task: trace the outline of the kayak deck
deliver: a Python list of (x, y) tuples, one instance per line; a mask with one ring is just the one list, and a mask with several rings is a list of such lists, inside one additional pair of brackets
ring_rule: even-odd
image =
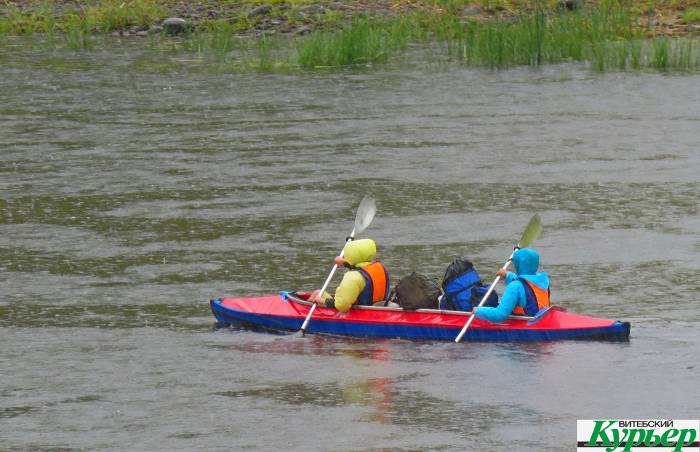
[[(325, 334), (360, 337), (397, 338), (420, 340), (454, 340), (470, 316), (469, 312), (422, 309), (415, 311), (405, 311), (400, 308), (364, 306), (354, 307), (346, 313), (318, 306), (307, 328), (308, 333)], [(578, 315), (566, 312), (557, 306), (541, 310), (535, 317), (511, 316), (502, 323), (497, 324), (476, 318), (462, 340), (472, 341), (526, 341), (579, 340), (602, 340), (629, 341), (630, 323)], [(215, 299), (210, 302), (211, 309), (220, 325), (239, 325), (249, 328), (273, 331), (298, 331), (313, 304), (305, 300), (308, 294), (282, 291), (280, 295), (260, 297)]]

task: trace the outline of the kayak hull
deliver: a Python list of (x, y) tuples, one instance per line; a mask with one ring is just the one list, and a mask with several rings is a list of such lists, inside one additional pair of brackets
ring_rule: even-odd
[[(405, 311), (395, 308), (371, 307), (356, 307), (346, 313), (318, 306), (307, 328), (307, 333), (376, 338), (399, 338), (413, 340), (436, 340), (447, 341), (454, 340), (469, 317), (469, 313), (450, 311), (429, 310)], [(534, 317), (517, 318), (512, 316), (503, 323), (496, 324), (476, 318), (462, 340), (468, 341), (544, 341), (567, 340), (600, 340), (629, 341), (630, 323), (571, 314), (559, 308), (554, 307), (543, 310)], [(298, 331), (312, 305), (290, 293), (282, 291), (281, 295), (262, 297), (213, 299), (210, 303), (211, 309), (219, 324), (223, 326), (235, 325), (255, 329), (277, 332)]]

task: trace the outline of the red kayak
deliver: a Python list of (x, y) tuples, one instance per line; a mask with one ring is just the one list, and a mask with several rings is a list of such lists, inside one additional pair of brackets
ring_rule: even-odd
[[(365, 337), (399, 338), (417, 340), (454, 340), (470, 316), (469, 312), (422, 309), (415, 311), (405, 311), (401, 308), (366, 306), (356, 306), (346, 313), (323, 307), (317, 307), (306, 331), (310, 333)], [(574, 339), (579, 340), (602, 340), (629, 341), (630, 323), (579, 315), (566, 312), (563, 308), (553, 306), (541, 310), (534, 317), (520, 316), (510, 316), (506, 321), (498, 324), (476, 318), (462, 340), (483, 341), (546, 341)], [(298, 331), (312, 306), (307, 300), (309, 294), (298, 292), (281, 292), (280, 295), (245, 298), (228, 298), (211, 300), (211, 309), (220, 325), (237, 325), (270, 331)]]

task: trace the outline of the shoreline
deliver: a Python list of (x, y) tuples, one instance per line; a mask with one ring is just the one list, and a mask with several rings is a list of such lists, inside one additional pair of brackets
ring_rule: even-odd
[[(12, 13), (0, 16), (0, 37), (37, 35), (49, 46), (66, 46), (73, 49), (92, 48), (100, 38), (122, 37), (147, 47), (194, 52), (215, 70), (268, 72), (368, 67), (399, 57), (412, 45), (439, 42), (441, 54), (448, 60), (465, 65), (498, 69), (526, 65), (534, 66), (571, 61), (586, 62), (596, 71), (623, 70), (700, 71), (700, 24), (686, 24), (681, 29), (661, 26), (651, 15), (640, 16), (634, 3), (627, 0), (601, 0), (601, 4), (579, 0), (536, 0), (519, 2), (520, 7), (485, 7), (456, 0), (377, 2), (358, 0), (340, 2), (297, 0), (267, 4), (210, 0), (191, 4), (183, 0), (132, 0), (121, 3), (103, 0), (91, 3), (68, 1), (38, 4), (33, 0), (14, 3)], [(485, 5), (507, 0), (481, 0)], [(574, 1), (578, 6), (565, 6)]]
[[(490, 22), (495, 21), (513, 21), (532, 12), (537, 5), (547, 12), (598, 7), (599, 2), (578, 0), (522, 1), (492, 1), (483, 0), (474, 2), (413, 0), (379, 1), (353, 0), (333, 1), (329, 0), (243, 1), (200, 0), (196, 2), (181, 0), (134, 0), (123, 2), (105, 1), (91, 2), (71, 0), (47, 1), (24, 0), (18, 1), (3, 0), (0, 4), (0, 36), (14, 36), (38, 33), (67, 33), (77, 28), (84, 33), (132, 37), (143, 37), (155, 34), (177, 34), (212, 31), (225, 25), (234, 36), (263, 37), (273, 35), (301, 36), (320, 31), (330, 31), (339, 29), (356, 18), (367, 17), (381, 21), (407, 15), (428, 15), (447, 16), (464, 21)], [(700, 0), (691, 0), (683, 2), (659, 1), (652, 6), (642, 6), (620, 0), (619, 4), (630, 16), (640, 34), (646, 37), (700, 37)]]

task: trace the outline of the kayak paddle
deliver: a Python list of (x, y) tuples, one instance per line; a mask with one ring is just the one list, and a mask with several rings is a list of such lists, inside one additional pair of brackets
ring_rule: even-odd
[[(502, 268), (503, 270), (507, 270), (512, 261), (513, 255), (517, 249), (528, 247), (539, 235), (542, 229), (541, 221), (539, 215), (535, 214), (530, 220), (518, 244), (511, 255)], [(477, 307), (477, 308), (483, 306), (494, 289), (500, 279), (500, 275), (498, 275), (493, 282)], [(465, 334), (475, 317), (473, 308), (472, 314), (467, 322), (455, 339), (455, 342), (459, 343)]]
[[(376, 212), (376, 206), (374, 198), (370, 196), (365, 196), (362, 200), (357, 210), (355, 220), (355, 225), (353, 230), (349, 237), (347, 238), (344, 246), (339, 255), (341, 257), (343, 257), (345, 249), (345, 245), (354, 239), (355, 235), (360, 233), (366, 229), (372, 221)], [(317, 306), (314, 302), (302, 325), (301, 330), (302, 337), (305, 334), (308, 324)], [(338, 267), (335, 263), (325, 282), (320, 290), (320, 296), (323, 296), (323, 294), (327, 288), (334, 274)]]

